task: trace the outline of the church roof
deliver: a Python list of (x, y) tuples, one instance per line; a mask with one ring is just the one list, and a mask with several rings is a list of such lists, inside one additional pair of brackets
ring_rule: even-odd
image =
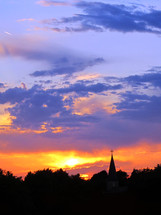
[(112, 181), (117, 181), (117, 177), (115, 165), (114, 161), (113, 154), (111, 154), (111, 160), (109, 168), (109, 180)]

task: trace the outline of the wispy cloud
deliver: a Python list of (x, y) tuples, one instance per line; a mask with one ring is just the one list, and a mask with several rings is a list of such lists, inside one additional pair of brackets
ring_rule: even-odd
[(33, 18), (21, 18), (23, 19), (18, 19), (17, 22), (23, 22), (28, 21), (32, 22), (33, 21), (37, 21)]
[(9, 31), (4, 31), (4, 34), (6, 34), (10, 36), (12, 36), (12, 33), (8, 32)]
[[(56, 28), (57, 27), (53, 28), (55, 27), (49, 27), (47, 26), (41, 27), (36, 26), (32, 29), (29, 30), (31, 31), (35, 30), (33, 31), (52, 31), (57, 33), (61, 32), (65, 32), (65, 30), (64, 29)], [(42, 23), (42, 22), (41, 21), (41, 23)], [(43, 21), (43, 23), (44, 23), (44, 22)]]
[(77, 72), (80, 72), (88, 68), (105, 62), (105, 60), (101, 57), (94, 57), (92, 58), (88, 56), (83, 56), (74, 52), (72, 52), (72, 50), (69, 51), (64, 48), (64, 49), (55, 46), (51, 47), (49, 47), (46, 43), (44, 45), (42, 41), (40, 46), (38, 42), (32, 42), (25, 39), (15, 40), (16, 39), (11, 39), (6, 42), (2, 41), (0, 44), (0, 55), (5, 56), (21, 57), (25, 59), (26, 60), (43, 61), (48, 64), (50, 69), (34, 71), (31, 75), (33, 77), (43, 77), (47, 76), (64, 75), (69, 75), (69, 76)]
[(47, 70), (35, 71), (35, 72), (31, 74), (31, 76), (36, 77), (54, 76), (57, 75), (72, 75), (74, 73), (82, 71), (89, 67), (91, 67), (93, 66), (104, 62), (104, 59), (102, 58), (96, 58), (91, 60), (79, 59), (72, 59), (74, 60), (67, 58), (62, 58), (55, 64), (55, 68), (51, 70)]
[(67, 6), (72, 5), (68, 2), (63, 2), (65, 1), (61, 2), (63, 1), (58, 1), (46, 0), (43, 0), (39, 1), (36, 3), (46, 7), (51, 6)]

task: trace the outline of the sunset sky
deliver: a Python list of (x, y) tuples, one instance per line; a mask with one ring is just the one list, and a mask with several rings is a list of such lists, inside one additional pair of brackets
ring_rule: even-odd
[(43, 0), (0, 0), (1, 19), (0, 32), (0, 168), (11, 171), (18, 176), (24, 176), (30, 171), (35, 171), (39, 169), (50, 168), (54, 170), (62, 168), (70, 174), (80, 173), (82, 177), (90, 177), (95, 173), (108, 169), (110, 158), (110, 150), (114, 149), (114, 156), (117, 170), (121, 169), (129, 173), (135, 168), (153, 167), (161, 162), (161, 25), (161, 2), (157, 0), (136, 0), (132, 1), (126, 0), (90, 0), (86, 1), (72, 0), (61, 1)]

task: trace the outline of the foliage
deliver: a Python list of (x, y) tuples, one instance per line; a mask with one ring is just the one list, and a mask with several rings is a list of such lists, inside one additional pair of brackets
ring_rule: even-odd
[[(108, 193), (106, 188), (108, 179), (108, 174), (105, 170), (93, 175), (93, 176), (90, 180), (86, 181), (81, 178), (79, 174), (70, 176), (69, 174), (61, 169), (54, 171), (50, 169), (39, 170), (34, 172), (29, 172), (24, 179), (14, 176), (11, 172), (5, 171), (0, 169), (0, 185), (1, 197), (0, 206), (2, 215), (15, 213), (20, 214), (28, 215), (55, 214), (63, 215), (67, 213), (72, 214), (103, 214), (107, 209), (108, 204), (108, 214), (127, 214), (132, 207), (133, 209), (129, 214), (155, 214), (161, 214), (160, 203), (161, 181), (161, 165), (157, 165), (153, 170), (148, 168), (139, 170), (138, 169), (134, 169), (130, 176), (125, 172), (121, 170), (117, 171), (117, 176), (120, 188), (124, 187), (128, 187), (128, 190), (120, 189), (118, 193)], [(115, 204), (119, 206), (115, 208)]]

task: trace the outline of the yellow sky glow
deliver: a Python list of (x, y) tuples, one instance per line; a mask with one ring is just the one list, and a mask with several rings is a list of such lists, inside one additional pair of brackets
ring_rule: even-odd
[[(101, 168), (101, 166), (109, 165), (110, 159), (110, 149), (106, 148), (100, 150), (96, 150), (92, 152), (69, 151), (54, 151), (50, 152), (24, 153), (0, 153), (0, 160), (1, 168), (7, 170), (12, 171), (14, 174), (23, 176), (27, 174), (27, 172), (46, 168), (50, 168), (54, 170), (61, 168), (68, 171), (76, 169), (79, 173), (83, 167), (84, 172), (80, 174), (84, 174), (89, 177), (96, 172), (88, 173), (89, 169), (93, 166), (97, 166)], [(130, 173), (132, 172), (133, 168), (145, 168), (147, 167), (152, 168), (160, 163), (161, 153), (161, 144), (159, 144), (152, 146), (146, 143), (141, 143), (135, 146), (119, 148), (114, 151), (114, 157), (117, 169), (121, 169)], [(108, 171), (108, 169), (105, 170)]]

